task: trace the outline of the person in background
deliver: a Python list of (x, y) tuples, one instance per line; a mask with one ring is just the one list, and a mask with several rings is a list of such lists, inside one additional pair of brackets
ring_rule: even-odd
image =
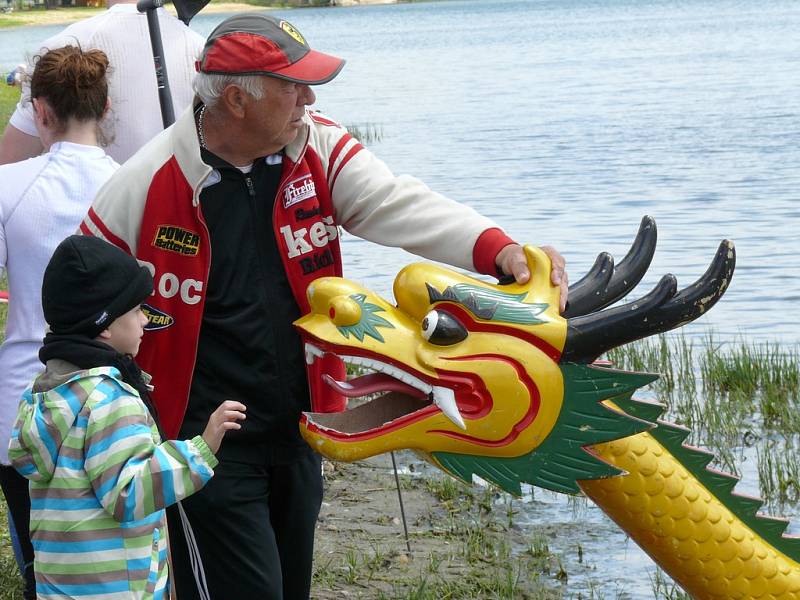
[[(86, 49), (100, 49), (106, 53), (112, 67), (109, 79), (109, 95), (111, 99), (111, 110), (104, 121), (102, 130), (108, 154), (121, 164), (163, 128), (146, 15), (137, 12), (135, 0), (108, 0), (108, 11), (71, 25), (42, 43), (43, 51), (71, 44)], [(191, 81), (195, 61), (203, 46), (204, 38), (162, 9), (157, 10), (174, 108), (177, 114), (191, 103), (193, 96)], [(0, 141), (0, 164), (20, 161), (40, 154), (44, 148), (36, 130), (33, 113), (28, 98), (28, 88), (23, 84), (21, 99)]]
[(71, 235), (58, 245), (43, 275), (42, 305), (49, 328), (38, 357), (47, 366), (23, 395), (8, 452), (15, 468), (31, 482), (31, 496), (35, 503), (31, 518), (38, 600), (121, 598), (128, 600), (168, 599), (168, 540), (164, 508), (181, 500), (198, 490), (213, 476), (217, 452), (227, 430), (240, 428), (238, 421), (246, 418), (243, 404), (225, 400), (211, 415), (202, 434), (185, 441), (161, 441), (156, 413), (149, 399), (148, 378), (134, 361), (148, 320), (140, 307), (153, 291), (152, 275), (133, 258), (102, 239)]
[(119, 166), (98, 145), (98, 127), (108, 107), (108, 57), (100, 50), (82, 50), (74, 46), (64, 46), (37, 57), (30, 83), (31, 96), (30, 103), (38, 138), (47, 151), (38, 157), (0, 167), (0, 274), (7, 272), (10, 296), (4, 341), (0, 347), (0, 482), (22, 550), (26, 599), (35, 598), (33, 552), (29, 536), (29, 501), (27, 481), (9, 466), (7, 448), (16, 411), (23, 391), (40, 369), (37, 355), (46, 327), (41, 307), (41, 286), (44, 269), (54, 249), (63, 238), (75, 232), (97, 191)]
[[(211, 33), (198, 63), (196, 104), (125, 164), (99, 193), (80, 230), (111, 242), (149, 266), (156, 278), (155, 292), (147, 307), (160, 324), (142, 343), (142, 365), (159, 383), (153, 396), (167, 433), (184, 439), (200, 432), (220, 394), (248, 405), (248, 422), (225, 440), (216, 477), (202, 491), (183, 502), (184, 513), (169, 512), (174, 569), (178, 599), (297, 600), (309, 597), (315, 525), (322, 497), (321, 458), (300, 438), (298, 422), (303, 410), (341, 410), (344, 402), (322, 387), (323, 373), (342, 379), (343, 365), (318, 359), (307, 367), (302, 343), (291, 323), (308, 309), (307, 288), (318, 278), (343, 274), (338, 227), (379, 244), (402, 247), (416, 254), (489, 275), (509, 274), (522, 284), (530, 278), (524, 251), (491, 220), (437, 193), (412, 176), (398, 176), (333, 120), (306, 109), (316, 100), (311, 86), (328, 83), (342, 70), (344, 60), (311, 49), (302, 34), (290, 22), (254, 12), (227, 18)], [(545, 247), (553, 265), (552, 284), (561, 288), (562, 310), (568, 288), (563, 259), (553, 248)]]

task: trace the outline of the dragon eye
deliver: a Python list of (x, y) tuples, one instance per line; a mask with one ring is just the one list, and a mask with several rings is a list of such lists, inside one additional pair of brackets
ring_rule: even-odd
[(422, 335), (424, 339), (434, 344), (443, 346), (456, 344), (467, 338), (467, 331), (461, 323), (453, 316), (448, 312), (437, 310), (431, 310), (424, 318), (421, 325)]

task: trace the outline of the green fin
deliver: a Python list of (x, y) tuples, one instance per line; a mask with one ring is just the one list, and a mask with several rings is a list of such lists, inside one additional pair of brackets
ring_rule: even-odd
[(565, 389), (562, 411), (548, 437), (532, 453), (512, 458), (481, 457), (455, 453), (436, 452), (431, 454), (443, 469), (468, 483), (474, 474), (515, 495), (521, 495), (520, 483), (523, 482), (554, 491), (572, 494), (581, 492), (576, 481), (621, 475), (623, 471), (607, 463), (584, 447), (634, 435), (652, 428), (654, 423), (607, 408), (601, 401), (608, 399), (628, 399), (636, 389), (655, 380), (657, 375), (625, 372), (607, 368), (573, 364), (560, 365), (564, 379)]

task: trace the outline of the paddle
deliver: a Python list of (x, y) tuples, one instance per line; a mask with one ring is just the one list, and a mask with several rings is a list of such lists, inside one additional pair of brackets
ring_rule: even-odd
[[(164, 5), (164, 0), (138, 0), (136, 10), (147, 15), (148, 27), (155, 68), (163, 125), (165, 129), (175, 121), (174, 110), (170, 90), (162, 39), (156, 10)], [(207, 4), (209, 0), (173, 0), (179, 18), (188, 26), (190, 20)]]

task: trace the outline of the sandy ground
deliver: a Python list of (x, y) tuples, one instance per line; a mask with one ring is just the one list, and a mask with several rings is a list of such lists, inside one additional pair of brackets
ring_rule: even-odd
[(397, 492), (389, 455), (384, 455), (355, 463), (325, 463), (326, 489), (317, 528), (312, 599), (339, 600), (343, 598), (465, 598), (553, 599), (562, 597), (558, 563), (547, 551), (519, 550), (536, 544), (525, 538), (526, 534), (510, 522), (505, 496), (488, 489), (465, 485), (437, 472), (425, 476), (401, 475), (401, 486), (408, 525), (411, 551), (406, 546)]

